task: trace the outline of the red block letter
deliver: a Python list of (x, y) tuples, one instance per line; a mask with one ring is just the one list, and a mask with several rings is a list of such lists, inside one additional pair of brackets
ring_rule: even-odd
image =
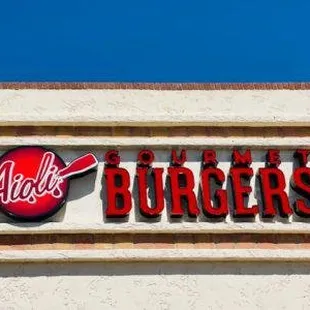
[[(189, 216), (195, 216), (199, 215), (200, 211), (198, 208), (195, 193), (193, 192), (194, 186), (194, 177), (192, 172), (190, 169), (183, 167), (168, 167), (168, 173), (170, 178), (172, 206), (171, 211), (171, 216), (177, 217), (181, 217), (184, 213), (184, 211), (181, 205), (181, 198), (186, 198), (188, 205), (188, 212)], [(180, 184), (180, 181), (184, 182), (186, 184)]]
[(116, 150), (111, 150), (107, 152), (106, 151), (105, 158), (106, 164), (112, 166), (117, 166), (120, 162), (120, 156), (117, 154), (120, 153)]
[(278, 201), (279, 212), (280, 216), (287, 216), (293, 213), (291, 207), (290, 209), (289, 201), (288, 197), (285, 191), (286, 184), (285, 182), (285, 178), (283, 173), (280, 169), (276, 168), (259, 168), (259, 175), (261, 186), (261, 190), (263, 199), (264, 209), (263, 215), (267, 217), (272, 217), (276, 215), (276, 209), (274, 204), (274, 200)]
[(129, 174), (127, 170), (123, 168), (105, 168), (104, 171), (106, 179), (107, 206), (106, 215), (108, 217), (122, 217), (126, 216), (130, 212), (132, 205), (130, 191), (129, 193), (130, 179)]
[(203, 165), (207, 167), (214, 166), (212, 167), (216, 167), (218, 163), (217, 159), (216, 158), (216, 152), (213, 150), (204, 150), (203, 153)]
[(271, 167), (277, 167), (279, 166), (281, 162), (280, 157), (280, 151), (276, 149), (269, 149), (266, 156), (267, 161), (267, 165)]
[(226, 216), (228, 212), (227, 195), (226, 190), (220, 189), (215, 190), (215, 197), (217, 202), (217, 206), (212, 205), (211, 196), (210, 179), (213, 177), (218, 185), (222, 186), (225, 180), (225, 176), (222, 170), (218, 168), (208, 168), (203, 170), (201, 174), (201, 186), (203, 202), (203, 210), (206, 215), (212, 217), (222, 217)]
[(153, 152), (149, 150), (141, 150), (138, 154), (138, 159), (137, 157), (138, 165), (145, 166), (149, 166), (153, 162), (155, 157)]
[(258, 207), (259, 206), (255, 205), (249, 208), (244, 205), (244, 198), (248, 196), (252, 191), (251, 186), (242, 184), (242, 179), (244, 179), (249, 182), (249, 181), (253, 175), (253, 168), (249, 168), (235, 167), (230, 169), (230, 176), (231, 178), (235, 209), (234, 216), (239, 217), (252, 217), (256, 215), (259, 211)]
[(232, 162), (233, 166), (247, 166), (251, 165), (252, 161), (251, 151), (248, 149), (243, 153), (245, 154), (241, 154), (238, 150), (233, 150), (232, 158)]
[[(296, 169), (293, 174), (293, 177), (291, 182), (291, 186), (297, 193), (305, 198), (309, 201), (310, 199), (310, 168), (306, 167), (302, 167)], [(297, 199), (294, 205), (295, 210), (298, 215), (304, 217), (310, 217), (310, 205), (307, 205), (305, 201), (301, 199)]]
[(310, 153), (310, 151), (309, 150), (301, 149), (297, 149), (294, 155), (294, 157), (298, 159), (299, 161), (300, 166), (302, 167), (306, 166), (308, 161), (308, 157)]
[(147, 178), (148, 168), (142, 168), (138, 167), (137, 170), (138, 187), (139, 193), (139, 198), (140, 212), (144, 215), (148, 217), (155, 217), (160, 215), (164, 207), (164, 198), (163, 183), (162, 176), (163, 172), (163, 168), (152, 168), (152, 174), (154, 181), (154, 185), (156, 205), (154, 208), (148, 206), (147, 199)]
[(172, 150), (171, 155), (171, 161), (172, 165), (180, 166), (184, 164), (184, 163), (187, 159), (186, 155), (186, 151), (184, 150), (181, 151), (181, 155), (178, 159), (176, 152), (176, 150)]

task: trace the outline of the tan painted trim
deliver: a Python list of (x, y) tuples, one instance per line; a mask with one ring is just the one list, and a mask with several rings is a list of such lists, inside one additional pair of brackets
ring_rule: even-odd
[(244, 233), (259, 234), (310, 234), (310, 226), (308, 222), (296, 222), (284, 224), (279, 222), (273, 223), (266, 223), (262, 222), (256, 223), (215, 223), (197, 222), (191, 223), (187, 222), (170, 224), (163, 222), (153, 223), (147, 222), (121, 223), (114, 223), (99, 222), (89, 223), (55, 222), (48, 222), (44, 223), (19, 223), (17, 226), (10, 223), (0, 223), (0, 237), (9, 234), (85, 234), (89, 233), (96, 234), (122, 234), (126, 233), (137, 234), (186, 234), (190, 233), (195, 234), (246, 234)]
[(230, 234), (153, 234), (94, 234), (86, 233), (84, 234), (48, 234), (2, 235), (0, 239), (0, 250), (12, 251), (13, 250), (79, 250), (86, 249), (90, 250), (115, 249), (269, 249), (276, 250), (274, 249), (310, 250), (310, 236), (302, 233), (296, 234), (245, 234), (232, 233)]
[(243, 261), (258, 262), (267, 261), (271, 262), (282, 261), (290, 262), (299, 261), (310, 261), (310, 250), (265, 250), (251, 249), (237, 250), (225, 249), (221, 250), (217, 249), (144, 249), (114, 249), (112, 250), (46, 250), (0, 251), (0, 262), (5, 263), (28, 262), (82, 262), (101, 261), (114, 262), (155, 261), (186, 261), (190, 262), (199, 261)]

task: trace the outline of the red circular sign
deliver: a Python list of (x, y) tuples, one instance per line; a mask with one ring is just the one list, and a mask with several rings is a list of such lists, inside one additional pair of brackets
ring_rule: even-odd
[(49, 216), (56, 212), (64, 203), (68, 192), (69, 184), (68, 178), (59, 178), (59, 172), (66, 167), (62, 159), (56, 154), (42, 147), (33, 146), (19, 147), (9, 151), (0, 157), (0, 204), (4, 212), (11, 216), (24, 219), (31, 220)]

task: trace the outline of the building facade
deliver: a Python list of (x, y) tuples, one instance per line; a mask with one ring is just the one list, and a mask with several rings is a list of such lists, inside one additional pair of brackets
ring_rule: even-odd
[[(307, 309), (310, 305), (310, 219), (308, 151), (310, 143), (310, 99), (309, 84), (295, 84), (2, 84), (0, 88), (0, 143), (2, 156), (0, 160), (0, 198), (3, 211), (0, 215), (0, 309), (290, 309)], [(71, 166), (71, 172), (59, 182), (59, 187), (35, 168), (35, 175), (28, 175), (28, 170), (40, 164), (28, 159), (29, 150), (37, 147), (47, 151), (55, 163), (58, 156), (63, 169)], [(84, 166), (76, 168), (78, 160), (89, 153), (97, 160), (88, 164), (87, 174)], [(51, 210), (47, 209), (48, 202), (37, 204), (44, 194), (53, 198)], [(53, 194), (51, 189), (54, 185), (63, 195)], [(18, 156), (12, 156), (20, 146)], [(77, 170), (80, 178), (73, 177)]]

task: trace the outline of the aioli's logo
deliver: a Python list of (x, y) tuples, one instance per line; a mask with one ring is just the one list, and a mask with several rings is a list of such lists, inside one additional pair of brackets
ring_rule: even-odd
[(36, 146), (25, 146), (16, 148), (9, 151), (0, 157), (0, 203), (2, 211), (8, 215), (17, 218), (27, 220), (36, 220), (48, 217), (58, 211), (64, 204), (68, 193), (69, 185), (69, 177), (78, 176), (89, 171), (97, 166), (98, 162), (94, 155), (89, 153), (74, 160), (66, 166), (63, 160), (55, 153), (42, 147)]

